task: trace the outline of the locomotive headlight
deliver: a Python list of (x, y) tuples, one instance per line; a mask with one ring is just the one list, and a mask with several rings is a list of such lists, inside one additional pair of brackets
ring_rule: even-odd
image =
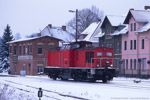
[(99, 67), (100, 67), (99, 63), (97, 63), (96, 66)]
[(99, 67), (99, 64), (95, 65), (98, 67)]
[(113, 67), (113, 64), (110, 64), (111, 67)]

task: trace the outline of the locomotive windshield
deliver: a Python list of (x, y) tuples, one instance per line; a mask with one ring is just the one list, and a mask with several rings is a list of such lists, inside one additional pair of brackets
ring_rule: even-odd
[(66, 46), (67, 45), (63, 45), (61, 48), (61, 50), (64, 50)]
[(72, 49), (77, 49), (81, 46), (78, 44), (74, 44), (73, 46), (72, 44)]
[(66, 45), (66, 48), (64, 49), (69, 50), (71, 46), (70, 45)]
[(69, 50), (71, 46), (69, 45), (63, 45), (61, 48), (61, 50)]

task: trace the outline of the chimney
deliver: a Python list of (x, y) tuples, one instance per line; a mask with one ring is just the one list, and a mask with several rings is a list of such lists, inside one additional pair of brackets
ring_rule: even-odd
[(144, 6), (145, 11), (146, 10), (150, 9), (150, 6)]
[(66, 30), (66, 26), (63, 25), (62, 28), (65, 32)]
[(41, 35), (41, 33), (37, 33), (38, 37), (42, 36)]
[(49, 27), (52, 28), (52, 24), (48, 24)]
[(130, 8), (130, 10), (134, 10), (134, 8)]

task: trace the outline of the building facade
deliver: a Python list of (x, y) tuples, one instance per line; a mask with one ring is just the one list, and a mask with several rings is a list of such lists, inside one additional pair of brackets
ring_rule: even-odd
[(125, 18), (124, 16), (113, 15), (109, 16), (106, 16), (103, 21), (101, 27), (102, 33), (96, 36), (99, 37), (99, 47), (104, 47), (113, 48), (114, 60), (114, 67), (119, 69), (119, 73), (122, 73), (123, 69), (122, 71), (122, 67), (120, 63), (121, 57), (121, 45), (122, 47), (121, 41), (122, 43), (121, 39), (122, 39), (121, 35), (126, 33), (127, 32), (126, 27), (127, 29), (127, 25), (123, 24), (123, 22)]
[(128, 24), (128, 33), (123, 35), (122, 36), (122, 56), (123, 64), (124, 74), (127, 76), (135, 76), (139, 77), (140, 76), (145, 77), (149, 77), (150, 75), (150, 11), (144, 10), (138, 10), (131, 9), (128, 13), (124, 22), (124, 24)]
[(61, 40), (47, 36), (42, 36), (44, 37), (39, 37), (29, 38), (17, 40), (10, 42), (9, 41), (10, 50), (10, 54), (9, 52), (10, 58), (10, 70), (11, 74), (16, 75), (36, 75), (43, 72), (44, 70), (44, 68), (47, 64), (47, 54), (49, 49), (54, 49), (54, 47), (58, 47), (59, 45), (59, 41)]

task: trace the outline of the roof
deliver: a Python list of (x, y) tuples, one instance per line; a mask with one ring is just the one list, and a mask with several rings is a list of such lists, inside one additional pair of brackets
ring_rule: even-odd
[[(125, 18), (125, 16), (117, 15), (109, 15), (105, 16), (105, 17), (103, 21), (101, 26), (104, 25), (104, 24), (106, 21), (107, 20), (110, 22), (111, 26), (118, 27), (122, 26), (123, 28), (120, 30), (115, 30), (115, 32), (111, 33), (111, 35), (115, 35), (126, 34), (128, 31), (128, 25), (124, 24), (123, 23), (123, 22)], [(99, 32), (95, 37), (99, 38), (97, 37), (103, 37), (105, 34), (105, 32), (101, 33), (103, 32)]]
[(96, 36), (95, 34), (95, 38), (103, 37), (105, 34), (106, 33), (100, 33), (102, 32), (98, 33)]
[(95, 22), (91, 24), (90, 25), (86, 30), (91, 29), (87, 32), (88, 34), (83, 40), (85, 41), (98, 42), (98, 38), (95, 38), (95, 35), (99, 33), (100, 32), (101, 32), (100, 26), (101, 28), (101, 22)]
[[(112, 26), (117, 26), (124, 25), (123, 22), (125, 18), (125, 16), (117, 15), (107, 15), (104, 19), (105, 21), (107, 17), (109, 21)], [(104, 22), (104, 21), (103, 20), (103, 22)]]
[(73, 40), (74, 39), (73, 35), (66, 30), (63, 30), (62, 27), (53, 27), (48, 25), (48, 26), (45, 27), (41, 32), (41, 36), (48, 36), (60, 39), (66, 42), (69, 42)]
[(88, 26), (81, 34), (92, 34), (94, 32), (97, 27), (99, 23), (98, 22), (94, 22)]
[[(87, 34), (87, 36), (83, 39), (78, 39), (78, 41), (87, 41), (94, 42), (98, 42), (98, 38), (93, 37), (101, 31), (100, 26), (101, 28), (101, 22), (94, 22), (90, 24), (81, 34)], [(74, 39), (73, 41), (75, 41)]]
[(115, 32), (111, 34), (112, 36), (117, 35), (126, 34), (128, 31), (128, 26), (127, 24), (125, 28), (124, 26), (124, 28), (120, 30), (116, 30)]
[(129, 20), (131, 17), (132, 15), (133, 17), (134, 18), (136, 22), (149, 22), (150, 20), (150, 11), (148, 10), (129, 10), (129, 11), (125, 19), (124, 24), (129, 24)]
[(149, 30), (150, 28), (150, 22), (146, 23), (146, 24), (142, 26), (138, 29), (137, 30), (136, 32), (144, 32)]
[[(39, 37), (35, 37), (29, 38), (24, 38), (12, 41), (6, 43), (10, 43), (8, 44), (12, 43), (23, 42), (33, 40), (45, 37), (54, 38), (49, 36), (43, 36)], [(58, 41), (60, 41), (62, 40), (55, 38), (54, 39), (60, 40)]]

